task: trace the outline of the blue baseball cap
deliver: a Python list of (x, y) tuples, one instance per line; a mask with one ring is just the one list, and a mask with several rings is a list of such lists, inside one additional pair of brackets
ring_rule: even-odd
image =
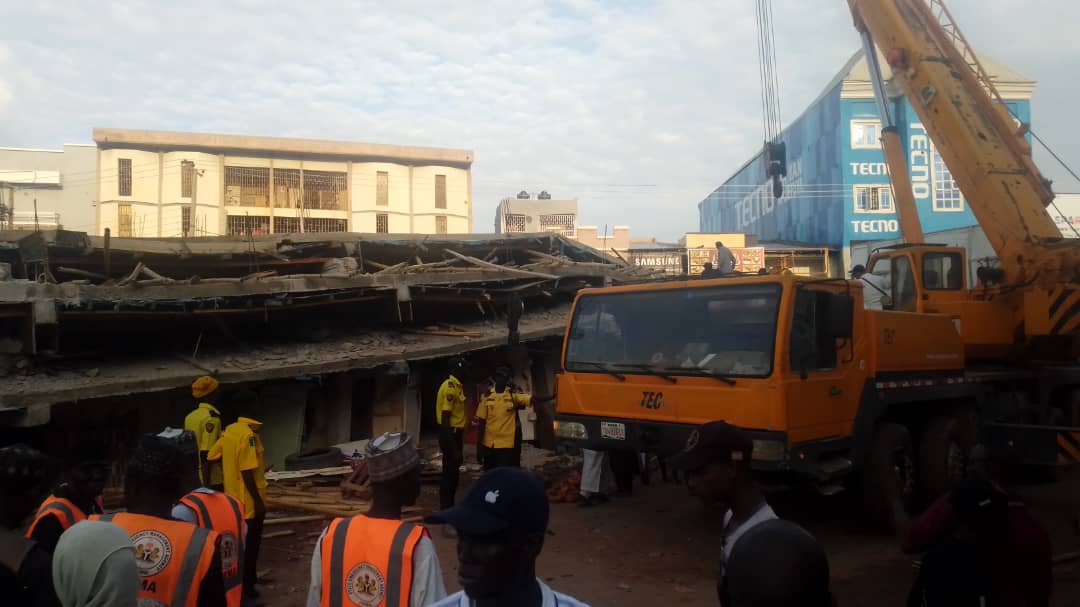
[(451, 508), (430, 515), (424, 520), (431, 524), (450, 524), (461, 534), (477, 536), (492, 535), (512, 528), (527, 533), (543, 533), (547, 529), (549, 517), (549, 505), (542, 480), (517, 467), (501, 467), (487, 472), (474, 483), (461, 503)]

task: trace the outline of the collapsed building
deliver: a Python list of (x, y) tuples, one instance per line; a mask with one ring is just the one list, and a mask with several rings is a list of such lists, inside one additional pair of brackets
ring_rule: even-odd
[[(109, 449), (117, 462), (133, 435), (180, 424), (194, 403), (188, 386), (197, 375), (212, 374), (223, 386), (222, 414), (226, 424), (242, 414), (262, 420), (268, 462), (280, 470), (287, 455), (399, 429), (421, 435), (435, 427), (434, 398), (449, 356), (466, 355), (472, 361), (472, 385), (479, 386), (497, 364), (510, 364), (521, 389), (550, 395), (570, 303), (580, 288), (655, 279), (655, 271), (635, 268), (557, 234), (481, 236), (360, 235), (351, 233), (252, 235), (246, 238), (141, 239), (98, 237), (78, 232), (0, 232), (0, 430), (8, 440), (30, 440), (49, 450), (90, 442)], [(537, 440), (551, 442), (549, 412), (540, 410)], [(516, 338), (508, 340), (510, 324), (517, 324)]]

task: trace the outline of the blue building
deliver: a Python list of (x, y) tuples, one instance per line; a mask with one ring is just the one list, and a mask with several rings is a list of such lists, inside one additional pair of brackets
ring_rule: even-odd
[[(756, 235), (762, 241), (792, 241), (822, 245), (842, 252), (843, 267), (864, 262), (872, 248), (897, 241), (901, 236), (884, 156), (879, 143), (880, 124), (863, 51), (856, 53), (813, 103), (785, 129), (782, 138), (787, 145), (788, 168), (783, 197), (775, 199), (765, 176), (762, 154), (756, 155), (698, 204), (701, 232), (742, 232)], [(906, 149), (913, 190), (927, 241), (976, 247), (968, 257), (993, 255), (992, 251), (978, 251), (986, 242), (961, 193), (909, 102), (896, 88), (887, 85), (900, 135)], [(1022, 122), (1030, 122), (1030, 99), (1036, 83), (987, 57), (979, 57), (1009, 108)], [(886, 61), (880, 59), (886, 81), (891, 77)]]

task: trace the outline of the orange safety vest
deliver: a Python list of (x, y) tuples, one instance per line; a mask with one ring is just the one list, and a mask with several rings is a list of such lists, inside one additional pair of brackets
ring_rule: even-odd
[(39, 522), (48, 516), (55, 516), (65, 531), (75, 524), (86, 519), (87, 515), (72, 502), (64, 498), (60, 498), (50, 495), (43, 501), (26, 533), (26, 537), (30, 538)]
[(99, 520), (116, 524), (128, 533), (134, 546), (136, 562), (141, 579), (141, 587), (138, 597), (141, 605), (144, 601), (171, 607), (197, 607), (199, 589), (211, 565), (218, 536), (216, 532), (186, 522), (169, 520), (146, 515), (127, 513), (90, 516), (90, 520)]
[(380, 519), (359, 515), (348, 518), (335, 518), (328, 527), (321, 541), (322, 590), (319, 607), (339, 607), (350, 605), (365, 607), (409, 607), (413, 570), (413, 552), (420, 539), (429, 535), (424, 527), (395, 520)]
[(239, 607), (242, 597), (242, 579), (244, 548), (244, 525), (243, 508), (239, 501), (223, 492), (206, 493), (193, 491), (180, 499), (180, 504), (188, 507), (196, 513), (197, 524), (201, 527), (216, 531), (220, 538), (220, 551), (227, 604), (231, 607)]

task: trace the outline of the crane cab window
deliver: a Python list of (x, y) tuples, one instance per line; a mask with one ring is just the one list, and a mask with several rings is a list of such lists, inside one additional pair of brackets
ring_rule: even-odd
[(922, 260), (922, 275), (923, 287), (928, 290), (958, 290), (964, 288), (963, 281), (963, 273), (962, 256), (958, 253), (949, 253), (936, 252), (924, 254)]
[(916, 307), (914, 276), (909, 257), (905, 255), (899, 255), (891, 259), (891, 292), (893, 296), (893, 304), (892, 309), (900, 311), (915, 311)]

